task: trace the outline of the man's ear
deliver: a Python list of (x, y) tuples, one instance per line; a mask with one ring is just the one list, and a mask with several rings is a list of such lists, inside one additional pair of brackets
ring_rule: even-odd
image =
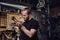
[(29, 13), (29, 17), (32, 17), (31, 13), (30, 15)]
[(29, 16), (29, 19), (33, 18), (32, 17), (31, 13)]

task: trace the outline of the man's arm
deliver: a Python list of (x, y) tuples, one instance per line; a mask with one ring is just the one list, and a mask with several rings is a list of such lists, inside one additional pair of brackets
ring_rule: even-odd
[(36, 31), (36, 29), (27, 30), (23, 25), (21, 28), (21, 29), (25, 34), (31, 38), (34, 34)]
[(18, 28), (22, 28), (21, 29), (25, 34), (31, 38), (35, 33), (36, 31), (36, 29), (32, 29), (28, 30), (17, 20), (16, 19), (12, 21), (16, 21), (14, 22), (20, 27)]

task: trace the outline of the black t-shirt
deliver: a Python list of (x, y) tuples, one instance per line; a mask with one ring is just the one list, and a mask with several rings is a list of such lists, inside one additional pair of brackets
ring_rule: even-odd
[[(27, 29), (28, 30), (33, 29), (37, 30), (39, 28), (39, 24), (38, 21), (37, 21), (32, 18), (32, 19), (25, 22), (23, 24)], [(37, 33), (37, 31), (30, 39), (21, 29), (21, 39), (24, 40), (38, 40)]]

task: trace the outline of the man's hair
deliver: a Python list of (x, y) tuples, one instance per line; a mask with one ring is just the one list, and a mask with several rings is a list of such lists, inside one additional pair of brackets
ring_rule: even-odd
[(30, 13), (31, 15), (31, 8), (25, 8), (21, 11), (27, 11), (28, 16)]

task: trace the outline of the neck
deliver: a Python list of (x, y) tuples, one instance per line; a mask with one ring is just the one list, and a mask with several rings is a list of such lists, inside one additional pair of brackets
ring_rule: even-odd
[(32, 19), (30, 16), (30, 18), (25, 21), (28, 21)]
[(29, 20), (33, 19), (31, 18), (30, 16)]

